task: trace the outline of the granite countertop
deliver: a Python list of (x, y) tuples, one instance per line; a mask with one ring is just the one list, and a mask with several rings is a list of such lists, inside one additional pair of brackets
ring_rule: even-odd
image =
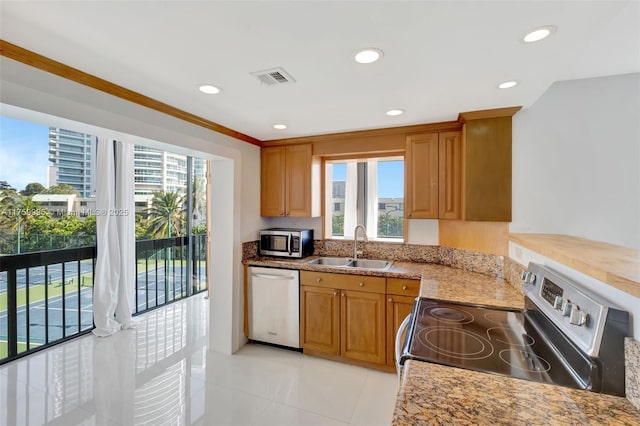
[(395, 261), (388, 270), (348, 269), (323, 265), (309, 265), (304, 263), (319, 256), (315, 256), (301, 260), (285, 260), (262, 257), (256, 257), (245, 260), (246, 265), (275, 267), (323, 272), (415, 279), (421, 279), (420, 296), (425, 297), (459, 302), (517, 308), (524, 308), (524, 299), (521, 293), (503, 279), (441, 265), (428, 263), (416, 263)]
[(576, 390), (554, 385), (544, 384), (413, 360), (408, 360), (405, 365), (396, 403), (392, 426), (434, 425), (452, 424), (461, 425), (495, 424), (506, 425), (640, 425), (640, 412), (625, 398), (599, 394), (583, 390)]

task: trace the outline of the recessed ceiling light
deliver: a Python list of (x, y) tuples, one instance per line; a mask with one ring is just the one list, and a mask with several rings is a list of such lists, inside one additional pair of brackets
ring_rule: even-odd
[(385, 113), (389, 116), (397, 116), (403, 114), (405, 111), (402, 109), (392, 109), (390, 110), (389, 110)]
[(286, 129), (288, 127), (284, 124), (274, 124), (273, 126), (275, 129), (282, 130)]
[(498, 88), (503, 89), (511, 88), (517, 85), (518, 83), (515, 81), (506, 81), (508, 82), (504, 82), (498, 85)]
[(209, 84), (199, 85), (199, 90), (204, 93), (207, 94), (216, 94), (220, 93), (221, 89), (219, 87)]
[(366, 48), (368, 49), (363, 49), (357, 52), (354, 57), (355, 61), (359, 63), (366, 64), (372, 63), (378, 60), (383, 57), (383, 52), (376, 48)]
[(523, 41), (527, 43), (531, 43), (543, 40), (550, 35), (557, 29), (553, 26), (543, 26), (545, 27), (540, 27), (533, 30), (528, 33), (523, 37)]

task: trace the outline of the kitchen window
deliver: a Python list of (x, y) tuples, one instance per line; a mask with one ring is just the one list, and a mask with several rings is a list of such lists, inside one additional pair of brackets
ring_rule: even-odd
[(365, 225), (368, 238), (373, 240), (402, 241), (404, 236), (404, 157), (383, 157), (378, 158), (339, 160), (325, 161), (325, 188), (332, 188), (325, 195), (325, 204), (327, 213), (325, 226), (328, 238), (353, 238), (353, 232), (357, 224)]

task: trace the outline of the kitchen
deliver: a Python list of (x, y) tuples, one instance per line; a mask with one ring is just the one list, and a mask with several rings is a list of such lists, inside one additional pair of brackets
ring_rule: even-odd
[[(419, 124), (455, 120), (460, 112), (526, 104), (525, 108), (513, 116), (513, 219), (509, 228), (511, 232), (568, 234), (638, 249), (638, 184), (637, 73), (637, 55), (629, 54), (626, 59), (631, 63), (607, 78), (607, 70), (595, 70), (581, 78), (601, 76), (593, 79), (576, 79), (571, 74), (559, 79), (568, 81), (553, 83), (552, 79), (539, 83), (538, 97), (527, 102), (517, 102), (508, 94), (491, 94), (476, 108), (458, 108), (443, 119), (424, 119), (410, 124)], [(164, 141), (179, 140), (186, 148), (203, 151), (203, 141), (216, 140), (208, 151), (222, 159), (215, 161), (214, 178), (229, 184), (214, 187), (214, 199), (220, 200), (212, 212), (218, 226), (212, 231), (217, 250), (213, 265), (217, 281), (212, 283), (213, 292), (219, 296), (212, 303), (211, 333), (212, 347), (230, 354), (243, 344), (242, 244), (257, 239), (259, 229), (282, 226), (313, 229), (322, 236), (322, 219), (265, 219), (260, 216), (260, 151), (257, 146), (242, 143), (223, 135), (212, 137), (208, 131), (184, 124), (172, 118), (153, 119), (136, 107), (18, 64), (2, 58), (2, 102), (49, 113), (66, 114), (75, 119), (136, 134), (154, 135)], [(622, 32), (621, 50), (634, 53), (635, 9), (616, 9), (606, 29)], [(408, 244), (438, 245), (438, 220), (409, 219)], [(3, 39), (47, 55), (47, 42), (30, 45), (10, 23), (3, 22)], [(595, 40), (589, 53), (576, 58), (576, 68), (597, 62), (600, 67), (612, 52)], [(372, 120), (367, 128), (389, 127), (391, 122), (385, 118)], [(517, 29), (516, 37), (533, 27), (551, 23), (545, 21)], [(385, 53), (380, 65), (392, 60), (394, 54), (381, 46)], [(326, 124), (315, 133), (334, 133), (339, 131)], [(138, 121), (133, 121), (123, 115), (122, 111), (143, 115)], [(628, 309), (638, 312), (637, 299), (624, 298), (631, 301)], [(259, 139), (278, 139), (284, 136), (272, 132)], [(74, 102), (90, 106), (82, 112), (73, 106)], [(559, 22), (556, 41), (566, 32)], [(462, 87), (459, 91), (473, 93), (472, 87)], [(54, 58), (73, 64), (72, 59), (59, 58), (49, 53)], [(579, 188), (573, 182), (585, 182)], [(272, 118), (266, 117), (269, 128)], [(367, 93), (358, 93), (366, 99)], [(541, 43), (554, 42), (553, 38)], [(232, 183), (227, 176), (234, 176)]]

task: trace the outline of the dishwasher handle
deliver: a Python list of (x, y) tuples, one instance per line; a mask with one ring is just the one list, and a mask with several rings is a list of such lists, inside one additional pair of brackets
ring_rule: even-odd
[(275, 280), (294, 280), (295, 278), (294, 276), (288, 275), (278, 275), (270, 274), (256, 273), (252, 273), (251, 276), (253, 277), (266, 279)]
[(402, 335), (407, 328), (409, 324), (411, 319), (411, 315), (407, 315), (407, 316), (402, 322), (397, 332), (395, 339), (395, 359), (396, 369), (398, 377), (400, 381), (402, 367), (400, 363), (402, 344)]

